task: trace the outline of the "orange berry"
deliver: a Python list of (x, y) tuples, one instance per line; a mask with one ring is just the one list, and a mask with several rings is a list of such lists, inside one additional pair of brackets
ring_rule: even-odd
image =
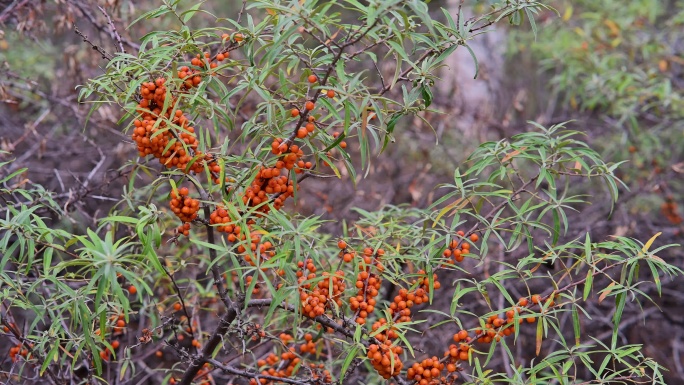
[(523, 297), (519, 299), (518, 304), (522, 306), (527, 306), (528, 304), (528, 299)]
[(137, 288), (135, 286), (131, 285), (128, 289), (130, 294), (135, 295), (137, 292)]
[(300, 112), (298, 109), (295, 108), (291, 110), (291, 115), (292, 117), (296, 117), (299, 116)]
[(315, 105), (312, 101), (307, 101), (305, 104), (305, 108), (310, 111), (314, 109)]
[(117, 340), (115, 340), (111, 342), (111, 345), (113, 349), (117, 349), (120, 345), (120, 342)]
[(535, 304), (539, 304), (541, 301), (541, 296), (537, 294), (533, 295), (532, 294), (531, 301)]
[(317, 76), (312, 74), (308, 76), (308, 82), (314, 84), (312, 83), (316, 83), (318, 80)]
[(477, 242), (479, 240), (479, 236), (476, 234), (471, 234), (470, 239), (473, 242)]
[(334, 90), (328, 90), (327, 93), (327, 97), (329, 98), (333, 98), (335, 97), (335, 93)]
[(345, 249), (347, 247), (347, 243), (343, 240), (340, 240), (337, 245), (338, 245), (338, 248), (343, 249)]
[(176, 311), (180, 311), (182, 308), (182, 307), (181, 303), (177, 302), (173, 305), (174, 310)]

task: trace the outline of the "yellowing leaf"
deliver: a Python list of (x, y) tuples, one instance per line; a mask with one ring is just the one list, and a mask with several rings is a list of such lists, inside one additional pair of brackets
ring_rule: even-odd
[(606, 288), (605, 290), (600, 296), (598, 300), (599, 305), (608, 295), (609, 295), (612, 290), (612, 288), (615, 284), (615, 282), (611, 282)]
[(274, 16), (276, 15), (276, 11), (272, 9), (268, 8), (266, 8), (266, 11), (269, 15)]
[(462, 208), (469, 202), (469, 198), (465, 199), (461, 198), (458, 198), (457, 200), (443, 208), (435, 219), (435, 220), (432, 227), (434, 228), (440, 219), (442, 217), (448, 212), (452, 209), (454, 209), (453, 213)]
[(502, 159), (502, 163), (504, 163), (508, 161), (514, 157), (518, 155), (528, 147), (523, 147), (519, 150), (515, 150), (510, 153), (506, 154), (506, 156)]
[(536, 334), (536, 353), (537, 357), (540, 354), (542, 342), (543, 327), (542, 324), (542, 320), (541, 316), (538, 320)]
[(571, 5), (566, 8), (562, 17), (563, 22), (564, 21), (567, 21), (572, 17), (573, 13), (573, 8)]
[(654, 242), (656, 238), (662, 234), (662, 232), (659, 232), (649, 239), (643, 247), (642, 250), (645, 254)]
[(616, 36), (620, 34), (620, 29), (618, 25), (613, 21), (609, 19), (608, 19), (604, 21), (604, 25), (606, 25), (610, 31), (611, 35)]
[(578, 172), (580, 172), (582, 170), (582, 166), (580, 162), (578, 161), (576, 161), (574, 166), (573, 168)]

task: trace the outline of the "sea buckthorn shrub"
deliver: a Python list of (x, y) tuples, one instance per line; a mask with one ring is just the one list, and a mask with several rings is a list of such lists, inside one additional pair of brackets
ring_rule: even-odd
[[(615, 199), (620, 181), (613, 173), (617, 165), (606, 163), (564, 123), (546, 127), (530, 123), (530, 132), (478, 146), (463, 165), (454, 165), (453, 182), (438, 186), (439, 196), (428, 208), (389, 205), (373, 211), (360, 210), (353, 223), (343, 222), (335, 234), (323, 231), (324, 219), (298, 213), (297, 198), (307, 192), (307, 179), (324, 178), (332, 187), (368, 175), (372, 160), (395, 140), (393, 133), (402, 116), (420, 118), (430, 107), (436, 70), (455, 49), (470, 50), (469, 42), (501, 19), (516, 23), (546, 7), (541, 2), (500, 2), (484, 14), (444, 13), (444, 23), (430, 18), (426, 2), (398, 0), (363, 2), (351, 1), (246, 1), (228, 19), (216, 17), (197, 4), (187, 9), (175, 1), (140, 16), (139, 21), (168, 16), (179, 28), (149, 32), (137, 53), (119, 52), (107, 64), (105, 73), (82, 87), (81, 98), (120, 107), (133, 156), (127, 167), (131, 182), (120, 203), (85, 234), (71, 234), (43, 218), (59, 211), (47, 196), (27, 206), (22, 199), (39, 195), (39, 187), (10, 184), (19, 173), (0, 174), (6, 215), (0, 219), (2, 262), (0, 313), (12, 382), (37, 377), (53, 383), (105, 383), (150, 381), (172, 384), (282, 384), (385, 383), (402, 384), (519, 383), (523, 384), (664, 383), (661, 366), (624, 340), (619, 330), (623, 312), (650, 297), (639, 288), (648, 281), (660, 289), (661, 280), (681, 273), (656, 254), (670, 245), (657, 244), (659, 234), (645, 234), (645, 239), (568, 237), (567, 211), (587, 202), (580, 188), (598, 189), (588, 181), (601, 180)], [(597, 301), (612, 312), (610, 335), (592, 334), (590, 305)], [(391, 76), (362, 67), (358, 63), (390, 61), (396, 72)], [(210, 27), (194, 28), (201, 15), (211, 19)], [(547, 261), (560, 267), (549, 271)]]

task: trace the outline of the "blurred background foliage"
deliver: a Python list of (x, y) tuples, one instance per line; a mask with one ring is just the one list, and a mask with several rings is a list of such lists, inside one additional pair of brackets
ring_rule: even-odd
[[(537, 14), (534, 27), (501, 28), (473, 43), (481, 68), (475, 81), (470, 55), (456, 56), (440, 76), (433, 105), (440, 113), (425, 114), (435, 132), (418, 119), (402, 119), (397, 125), (395, 145), (374, 162), (370, 178), (354, 187), (353, 182), (338, 183), (332, 190), (328, 181), (313, 180), (299, 201), (303, 214), (320, 214), (326, 219), (358, 219), (353, 207), (372, 210), (388, 203), (425, 207), (439, 198), (438, 184), (452, 180), (454, 170), (480, 142), (505, 138), (532, 128), (525, 121), (533, 120), (546, 125), (574, 119), (568, 127), (583, 131), (592, 147), (600, 150), (606, 162), (628, 160), (618, 171), (627, 186), (613, 209), (607, 197), (598, 197), (570, 219), (583, 231), (592, 231), (592, 239), (615, 235), (645, 238), (662, 231), (662, 243), (682, 242), (684, 184), (684, 2), (675, 0), (563, 0), (551, 2), (556, 10)], [(87, 45), (75, 30), (113, 53), (116, 45), (107, 30), (95, 28), (105, 19), (96, 6), (106, 6), (127, 42), (125, 48), (132, 53), (141, 37), (152, 30), (178, 27), (171, 18), (148, 20), (121, 31), (143, 12), (159, 7), (157, 1), (94, 1), (78, 0), (49, 2), (0, 0), (0, 150), (11, 151), (18, 165), (29, 167), (24, 177), (56, 192), (55, 201), (73, 215), (63, 226), (86, 229), (119, 198), (124, 182), (120, 168), (136, 149), (119, 130), (120, 109), (103, 106), (85, 123), (89, 107), (76, 104), (77, 86), (102, 73), (105, 63), (99, 53)], [(652, 333), (633, 321), (626, 326), (632, 342), (645, 344), (645, 353), (670, 368), (669, 378), (675, 383), (684, 377), (684, 365), (678, 350), (684, 331), (682, 284), (667, 282), (662, 290), (669, 294), (667, 303), (655, 303), (661, 309), (649, 329), (664, 332)], [(211, 1), (202, 6), (215, 14), (233, 15), (239, 8), (238, 1)], [(442, 20), (441, 6), (456, 10), (459, 0), (430, 1), (433, 17)], [(466, 14), (490, 6), (487, 1), (464, 1)], [(664, 258), (684, 268), (682, 250), (674, 248)], [(212, 19), (198, 14), (191, 22), (198, 26)], [(590, 187), (574, 186), (578, 194)], [(102, 183), (82, 183), (94, 179)]]

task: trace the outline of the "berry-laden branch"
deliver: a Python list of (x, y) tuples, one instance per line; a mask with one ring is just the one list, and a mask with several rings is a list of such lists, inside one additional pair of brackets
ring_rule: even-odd
[[(337, 323), (332, 319), (324, 315), (319, 315), (309, 319), (313, 321), (318, 323), (325, 327), (332, 329), (341, 334), (349, 338), (353, 338), (355, 334), (351, 330)], [(254, 299), (247, 302), (247, 307), (259, 307), (270, 306), (274, 300), (271, 299)], [(292, 305), (285, 303), (280, 303), (278, 307), (293, 313), (296, 311), (296, 308)], [(342, 317), (341, 317), (344, 322), (348, 321)]]
[(315, 379), (300, 379), (274, 376), (248, 370), (241, 370), (231, 366), (223, 364), (215, 359), (208, 359), (207, 362), (226, 373), (236, 375), (245, 378), (256, 380), (263, 384), (267, 381), (273, 381), (278, 383), (282, 383), (296, 385), (308, 385), (317, 382)]

